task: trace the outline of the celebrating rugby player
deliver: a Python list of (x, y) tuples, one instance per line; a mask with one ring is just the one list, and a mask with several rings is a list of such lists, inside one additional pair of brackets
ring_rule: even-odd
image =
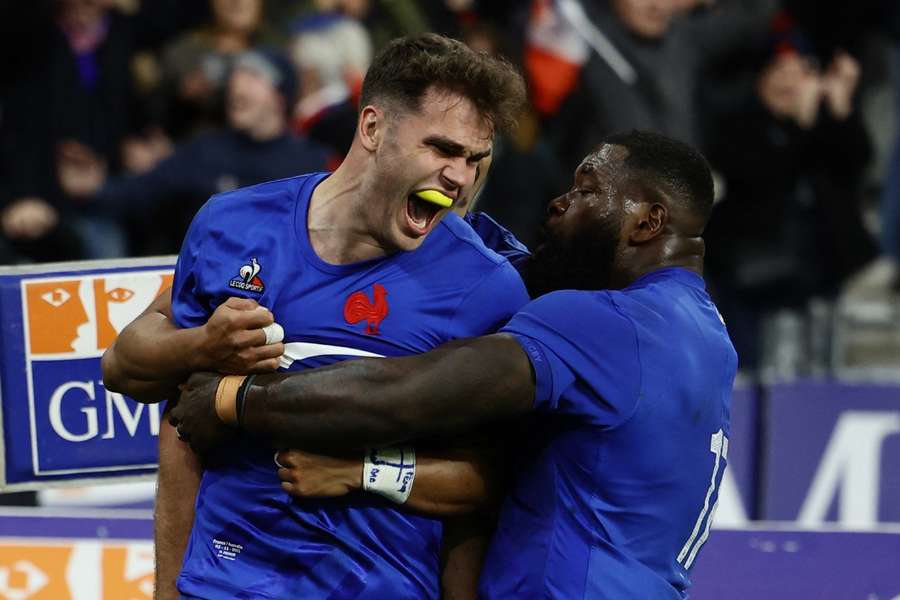
[(706, 160), (691, 147), (657, 134), (635, 132), (611, 136), (578, 166), (571, 191), (549, 203), (545, 243), (537, 248), (525, 274), (531, 291), (538, 297), (518, 312), (497, 334), (452, 343), (418, 356), (389, 359), (361, 359), (303, 372), (243, 377), (196, 374), (189, 379), (170, 418), (197, 451), (205, 454), (240, 437), (255, 436), (280, 447), (332, 452), (369, 447), (349, 458), (317, 457), (306, 452), (280, 453), (280, 474), (286, 490), (341, 495), (391, 478), (420, 486), (408, 440), (456, 435), (488, 425), (500, 436), (512, 420), (526, 420), (526, 434), (510, 443), (515, 475), (481, 575), (478, 598), (684, 599), (692, 565), (708, 536), (728, 451), (731, 391), (738, 361), (723, 322), (703, 286), (703, 231), (712, 207), (713, 181)]
[[(508, 261), (487, 248), (472, 228), (449, 211), (473, 189), (480, 164), (490, 155), (494, 133), (511, 125), (524, 98), (524, 82), (508, 63), (472, 51), (459, 42), (431, 34), (392, 41), (375, 59), (364, 80), (357, 133), (348, 156), (335, 174), (309, 174), (214, 196), (194, 219), (179, 256), (171, 300), (171, 321), (184, 330), (165, 329), (165, 311), (147, 316), (162, 329), (131, 328), (103, 358), (108, 386), (147, 400), (158, 399), (198, 364), (264, 370), (279, 364), (286, 369), (309, 368), (353, 357), (396, 356), (424, 352), (448, 341), (494, 331), (529, 300), (523, 282)], [(399, 510), (398, 502), (410, 501), (411, 487), (384, 482), (372, 493), (339, 500), (302, 501), (293, 499), (281, 487), (267, 439), (239, 438), (205, 461), (194, 511), (199, 467), (168, 428), (161, 435), (159, 491), (157, 501), (157, 577), (159, 597), (331, 598), (438, 598), (440, 562), (461, 581), (465, 568), (454, 563), (453, 548), (442, 548), (443, 524), (439, 518)], [(452, 490), (454, 503), (485, 495), (470, 483), (485, 453), (470, 453), (472, 461), (419, 462), (419, 502), (433, 513), (448, 512), (442, 490)], [(464, 451), (433, 438), (433, 457), (458, 458)], [(274, 314), (283, 330), (283, 344), (262, 331)], [(193, 524), (185, 552), (184, 531)], [(253, 301), (269, 310), (250, 310)]]

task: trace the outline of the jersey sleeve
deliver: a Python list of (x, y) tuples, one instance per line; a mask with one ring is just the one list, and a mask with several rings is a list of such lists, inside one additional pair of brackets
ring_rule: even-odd
[(196, 327), (204, 324), (210, 315), (209, 300), (202, 285), (202, 248), (209, 235), (208, 223), (211, 203), (207, 202), (194, 217), (183, 242), (175, 268), (172, 290), (172, 312), (175, 323), (182, 328)]
[(540, 297), (523, 308), (500, 331), (514, 336), (528, 356), (533, 368), (536, 386), (534, 410), (538, 412), (554, 412), (588, 419), (596, 425), (611, 427), (618, 425), (632, 414), (638, 402), (641, 386), (641, 373), (636, 332), (631, 320), (619, 311), (611, 295), (605, 292), (559, 291)]
[(471, 337), (495, 332), (529, 301), (527, 291), (520, 276), (507, 260), (499, 264), (472, 289), (462, 300), (455, 313), (455, 319), (464, 325), (461, 337)]

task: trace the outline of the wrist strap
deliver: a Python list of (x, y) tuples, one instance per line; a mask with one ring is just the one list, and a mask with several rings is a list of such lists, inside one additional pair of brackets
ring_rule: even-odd
[(405, 503), (411, 492), (415, 477), (416, 464), (414, 447), (410, 446), (401, 447), (387, 447), (375, 449), (367, 449), (363, 467), (363, 490), (378, 494), (398, 504)]
[(217, 415), (222, 422), (228, 425), (235, 426), (238, 424), (238, 416), (236, 402), (237, 393), (247, 376), (225, 376), (220, 381), (216, 390), (215, 403), (215, 410)]
[(236, 393), (235, 405), (237, 424), (240, 427), (243, 423), (246, 396), (249, 391), (252, 384), (257, 375), (255, 374), (251, 374), (244, 379)]

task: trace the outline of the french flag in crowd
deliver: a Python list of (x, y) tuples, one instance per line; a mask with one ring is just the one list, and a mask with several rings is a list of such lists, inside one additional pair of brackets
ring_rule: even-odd
[(582, 66), (587, 61), (589, 54), (588, 44), (579, 34), (574, 25), (566, 18), (555, 0), (533, 0), (526, 35), (526, 44), (524, 56), (524, 63), (530, 85), (531, 100), (539, 113), (545, 116), (556, 113), (563, 101), (576, 87)]
[(597, 25), (590, 20), (579, 0), (533, 0), (526, 36), (526, 45), (524, 55), (525, 68), (530, 82), (531, 101), (542, 116), (554, 115), (562, 103), (577, 86), (582, 67), (593, 51), (625, 84), (634, 85), (637, 81), (637, 73), (628, 60)]

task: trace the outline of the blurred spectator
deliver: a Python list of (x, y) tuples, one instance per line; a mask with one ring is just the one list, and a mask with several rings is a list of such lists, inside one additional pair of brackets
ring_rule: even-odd
[(548, 118), (548, 132), (564, 166), (571, 169), (604, 135), (613, 131), (634, 128), (658, 131), (697, 145), (701, 141), (697, 105), (697, 89), (704, 67), (728, 47), (749, 43), (765, 23), (765, 2), (726, 2), (716, 10), (688, 16), (684, 13), (701, 2), (684, 0), (599, 0), (592, 2), (535, 0), (529, 31), (525, 60), (536, 107)]
[(181, 35), (164, 50), (162, 60), (163, 92), (169, 103), (164, 110), (167, 130), (178, 139), (200, 130), (220, 126), (223, 122), (223, 94), (226, 80), (234, 58), (257, 43), (263, 16), (263, 0), (209, 0), (212, 16), (210, 23)]
[(144, 254), (176, 252), (192, 216), (211, 195), (266, 181), (325, 169), (327, 154), (320, 146), (290, 134), (288, 127), (289, 110), (296, 93), (296, 80), (293, 68), (285, 57), (275, 51), (261, 50), (242, 53), (235, 60), (227, 85), (227, 128), (199, 135), (178, 147), (171, 156), (143, 175), (113, 179), (80, 188), (77, 192), (86, 197), (95, 196), (91, 205), (116, 214), (144, 236), (137, 251)]
[(445, 35), (462, 39), (464, 31), (475, 25), (479, 19), (479, 2), (475, 0), (436, 0), (418, 3), (427, 22), (430, 30)]
[(2, 145), (0, 149), (0, 171), (4, 180), (0, 227), (14, 254), (8, 260), (55, 260), (120, 256), (125, 246), (120, 230), (101, 215), (83, 215), (77, 202), (63, 192), (62, 185), (83, 186), (83, 180), (98, 177), (97, 171), (84, 172), (80, 169), (86, 159), (103, 171), (119, 168), (119, 144), (134, 126), (135, 107), (129, 63), (135, 43), (133, 29), (122, 14), (109, 8), (103, 0), (61, 0), (55, 3), (51, 21), (42, 23), (31, 35), (40, 42), (31, 46), (35, 53), (28, 57), (28, 68), (21, 69), (3, 97)]
[(300, 75), (300, 98), (294, 110), (294, 129), (327, 147), (341, 160), (346, 153), (356, 132), (358, 98), (363, 78), (372, 58), (372, 48), (368, 33), (357, 20), (337, 14), (331, 13), (303, 18), (295, 25), (290, 44), (290, 55)]
[[(896, 40), (893, 54), (894, 64), (894, 94), (896, 139), (881, 198), (881, 239), (882, 247), (891, 264), (892, 269), (893, 287), (900, 289), (900, 43)], [(900, 15), (900, 9), (895, 9), (897, 14)], [(899, 30), (896, 37), (900, 38)], [(900, 30), (900, 23), (896, 26)]]
[(773, 20), (773, 51), (757, 78), (753, 96), (730, 115), (723, 115), (716, 124), (717, 138), (711, 145), (710, 157), (725, 179), (725, 198), (715, 209), (705, 236), (708, 244), (708, 274), (715, 283), (719, 302), (744, 367), (754, 368), (760, 360), (760, 333), (763, 317), (787, 306), (804, 311), (812, 298), (833, 298), (844, 280), (876, 255), (875, 245), (863, 226), (860, 206), (862, 177), (870, 155), (869, 141), (855, 100), (861, 67), (855, 58), (839, 47), (821, 45), (785, 10)]
[[(478, 197), (478, 209), (488, 213), (516, 235), (521, 242), (532, 247), (539, 243), (539, 233), (545, 218), (548, 199), (556, 197), (564, 191), (569, 180), (552, 151), (540, 135), (540, 125), (537, 115), (527, 107), (519, 117), (517, 129), (508, 135), (495, 137), (491, 155), (492, 167), (482, 190)], [(463, 30), (463, 40), (474, 49), (492, 54), (504, 54), (500, 37), (494, 28), (485, 23), (474, 23)]]
[(376, 51), (389, 41), (397, 37), (433, 30), (424, 15), (422, 3), (415, 0), (284, 0), (269, 7), (268, 13), (273, 26), (281, 26), (285, 23), (295, 23), (317, 15), (335, 15), (351, 19), (361, 24), (367, 30)]

